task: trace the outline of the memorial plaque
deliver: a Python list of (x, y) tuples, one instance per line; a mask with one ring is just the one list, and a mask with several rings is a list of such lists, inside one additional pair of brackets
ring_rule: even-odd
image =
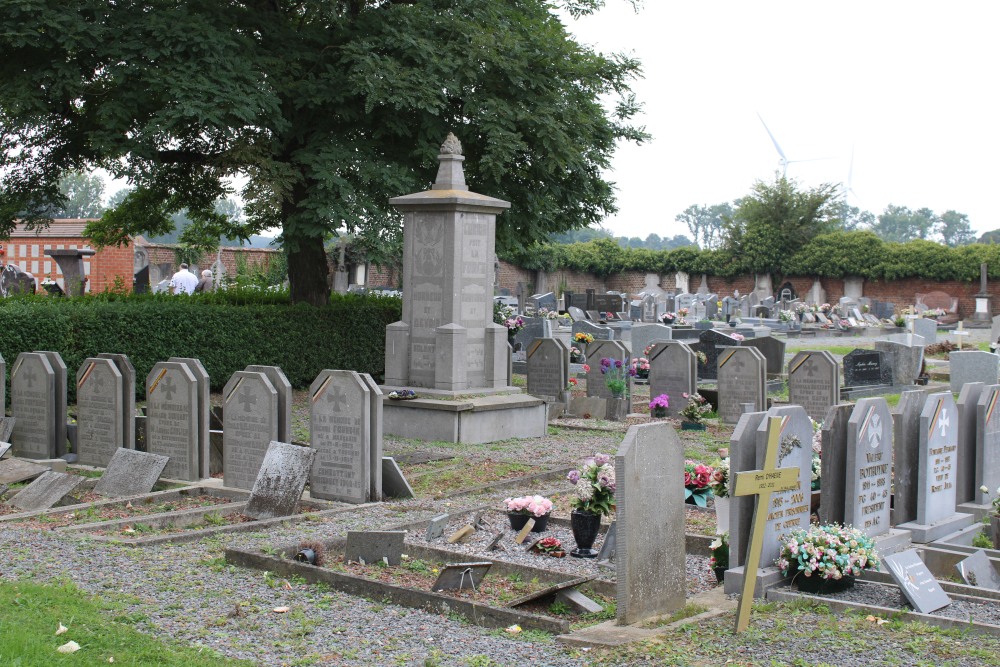
[(198, 401), (196, 409), (197, 421), (198, 450), (201, 457), (198, 463), (198, 471), (201, 477), (206, 478), (210, 477), (210, 394), (211, 390), (210, 381), (210, 376), (200, 360), (193, 358), (170, 357), (168, 361), (186, 364), (197, 382), (197, 393)]
[(109, 359), (114, 363), (122, 378), (122, 428), (123, 446), (128, 449), (134, 449), (136, 438), (135, 430), (136, 400), (136, 372), (127, 355), (114, 353), (101, 353), (96, 356), (101, 359)]
[(822, 422), (829, 408), (840, 401), (840, 389), (839, 366), (833, 355), (826, 351), (801, 351), (795, 355), (788, 367), (789, 403), (804, 407), (808, 415), (818, 422)]
[(67, 453), (67, 424), (68, 408), (67, 404), (68, 388), (68, 375), (66, 365), (58, 352), (50, 351), (37, 351), (37, 353), (46, 356), (54, 372), (54, 383), (55, 411), (54, 415), (55, 425), (55, 456), (60, 457)]
[(308, 447), (274, 441), (270, 443), (253, 486), (243, 514), (258, 520), (262, 520), (290, 515), (296, 512), (304, 490), (315, 455), (315, 451)]
[(687, 399), (683, 398), (683, 394), (694, 394), (697, 388), (697, 359), (693, 350), (686, 344), (676, 341), (655, 343), (648, 357), (650, 367), (649, 374), (650, 398), (654, 398), (662, 394), (667, 394), (669, 398), (668, 416), (677, 416), (687, 403)]
[(11, 441), (16, 456), (38, 459), (47, 459), (56, 457), (56, 398), (55, 394), (56, 378), (48, 358), (43, 354), (26, 352), (19, 354), (12, 367), (11, 374), (11, 412), (16, 421)]
[(928, 396), (920, 417), (920, 438), (917, 510), (917, 524), (931, 525), (955, 515), (956, 493), (957, 409), (952, 395), (949, 391)]
[(198, 414), (199, 407), (198, 382), (188, 366), (177, 362), (157, 362), (146, 378), (147, 406), (145, 444), (147, 452), (167, 456), (169, 460), (162, 474), (167, 478), (194, 481), (200, 479), (199, 423)]
[(1000, 591), (1000, 575), (986, 552), (980, 549), (968, 557), (958, 562), (956, 568), (966, 584), (995, 591)]
[(844, 522), (857, 528), (872, 538), (890, 531), (890, 500), (892, 477), (892, 415), (884, 398), (861, 398), (856, 405), (848, 422), (847, 463), (846, 487), (845, 491), (846, 507)]
[(721, 348), (721, 355), (718, 361), (718, 411), (720, 422), (733, 424), (737, 423), (743, 411), (742, 404), (752, 403), (755, 411), (763, 410), (766, 405), (766, 363), (760, 352), (753, 348)]
[(891, 363), (890, 358), (883, 352), (875, 350), (856, 349), (846, 354), (843, 361), (844, 369), (844, 384), (848, 387), (891, 385), (893, 381)]
[(243, 371), (264, 374), (277, 392), (278, 408), (278, 435), (276, 439), (281, 442), (292, 442), (292, 416), (293, 394), (292, 386), (282, 370), (278, 366), (255, 365), (248, 365)]
[(718, 362), (722, 347), (732, 347), (739, 346), (740, 342), (729, 335), (712, 329), (702, 333), (699, 337), (699, 342), (694, 351), (704, 353), (706, 360), (703, 364), (699, 361), (697, 371), (699, 379), (714, 379), (718, 378), (719, 367)]
[(223, 482), (226, 487), (241, 489), (251, 489), (256, 481), (263, 461), (271, 442), (277, 440), (279, 403), (278, 393), (267, 377), (261, 372), (237, 371), (228, 381), (223, 391), (224, 408), (223, 413)]
[(406, 531), (354, 531), (348, 530), (345, 547), (345, 554), (344, 558), (346, 562), (363, 562), (369, 565), (386, 559), (388, 565), (400, 565)]
[(442, 568), (437, 580), (432, 586), (431, 590), (435, 592), (443, 590), (477, 589), (492, 566), (491, 562), (451, 563)]
[(548, 402), (559, 402), (561, 393), (566, 390), (569, 373), (569, 352), (562, 341), (550, 338), (539, 338), (530, 343), (527, 349), (527, 392)]
[(161, 475), (168, 461), (167, 457), (118, 447), (94, 489), (95, 493), (108, 498), (117, 498), (150, 493)]
[(949, 605), (951, 601), (914, 549), (886, 556), (882, 561), (911, 605), (917, 612), (927, 614)]
[(123, 428), (122, 384), (123, 379), (116, 365), (112, 360), (99, 358), (87, 358), (76, 374), (77, 392), (77, 463), (102, 468), (107, 467), (115, 452), (124, 445)]
[(23, 511), (35, 511), (48, 509), (60, 501), (85, 480), (82, 476), (72, 474), (55, 472), (50, 470), (43, 473), (32, 482), (21, 490), (8, 504)]
[[(995, 384), (983, 388), (977, 405), (976, 470), (977, 480), (974, 498), (980, 504), (989, 505), (1000, 488), (1000, 410), (997, 405), (1000, 401), (1000, 385)], [(987, 494), (981, 491), (982, 486), (987, 487)]]
[(317, 452), (310, 477), (310, 492), (313, 497), (361, 504), (370, 500), (370, 390), (356, 372), (341, 370), (323, 370), (311, 385), (310, 436), (312, 446)]

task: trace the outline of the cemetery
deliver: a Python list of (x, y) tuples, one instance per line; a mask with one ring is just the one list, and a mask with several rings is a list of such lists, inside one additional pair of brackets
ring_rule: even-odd
[[(381, 664), (602, 664), (661, 643), (685, 651), (699, 632), (730, 652), (783, 623), (782, 614), (837, 615), (845, 624), (870, 615), (874, 633), (901, 632), (878, 621), (960, 629), (1000, 647), (1000, 357), (987, 350), (1000, 335), (1000, 315), (988, 330), (961, 319), (947, 294), (921, 293), (897, 332), (896, 306), (852, 293), (831, 307), (823, 295), (773, 291), (764, 279), (750, 294), (722, 295), (686, 284), (667, 291), (653, 275), (642, 292), (520, 293), (514, 305), (495, 300), (495, 223), (511, 203), (472, 192), (464, 181), (462, 145), (451, 134), (441, 147), (433, 189), (391, 199), (405, 219), (401, 307), (371, 306), (357, 349), (368, 350), (362, 364), (344, 353), (266, 355), (249, 343), (228, 352), (181, 345), (155, 350), (125, 341), (110, 349), (59, 348), (47, 339), (5, 352), (0, 362), (0, 545), (37, 552), (38, 563), (10, 562), (10, 578), (93, 559), (105, 566), (70, 573), (86, 588), (122, 587), (185, 643), (266, 664), (365, 664), (367, 651)], [(750, 610), (755, 597), (777, 605)]]

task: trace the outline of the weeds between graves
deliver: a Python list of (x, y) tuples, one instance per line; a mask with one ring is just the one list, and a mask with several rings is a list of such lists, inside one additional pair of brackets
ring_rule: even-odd
[[(146, 498), (140, 501), (90, 507), (69, 513), (54, 512), (33, 517), (24, 521), (17, 521), (15, 525), (34, 528), (47, 528), (52, 529), (65, 526), (104, 522), (178, 511), (188, 509), (226, 504), (233, 502), (232, 498), (204, 495), (181, 497), (165, 502), (157, 503), (151, 498)], [(108, 500), (99, 496), (89, 501), (90, 493), (80, 499), (84, 502), (93, 502), (97, 500)]]

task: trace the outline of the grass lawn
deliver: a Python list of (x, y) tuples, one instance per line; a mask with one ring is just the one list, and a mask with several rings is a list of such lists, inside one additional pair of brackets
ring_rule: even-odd
[[(19, 581), (0, 583), (0, 664), (6, 667), (62, 665), (89, 665), (110, 664), (128, 666), (226, 667), (249, 666), (249, 662), (220, 658), (210, 650), (168, 644), (154, 637), (138, 632), (125, 623), (127, 619), (113, 603), (95, 599), (71, 585), (41, 585)], [(57, 648), (72, 640), (80, 645), (80, 650), (71, 654), (58, 653)], [(63, 634), (55, 635), (60, 623), (69, 629)]]

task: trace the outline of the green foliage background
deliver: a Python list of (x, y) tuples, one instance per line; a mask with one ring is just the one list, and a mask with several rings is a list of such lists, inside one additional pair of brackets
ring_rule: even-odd
[[(103, 352), (126, 353), (136, 368), (137, 396), (144, 397), (144, 381), (154, 364), (174, 355), (201, 359), (211, 377), (212, 390), (220, 390), (234, 372), (253, 364), (280, 366), (295, 388), (307, 387), (324, 368), (354, 370), (371, 374), (379, 382), (384, 374), (385, 326), (401, 318), (401, 301), (397, 298), (335, 294), (326, 308), (290, 304), (288, 295), (249, 291), (178, 297), (163, 295), (103, 295), (70, 299), (37, 298), (0, 300), (0, 354), (9, 365), (24, 351), (59, 350), (72, 379), (85, 359)], [(75, 382), (68, 382), (72, 402)]]

